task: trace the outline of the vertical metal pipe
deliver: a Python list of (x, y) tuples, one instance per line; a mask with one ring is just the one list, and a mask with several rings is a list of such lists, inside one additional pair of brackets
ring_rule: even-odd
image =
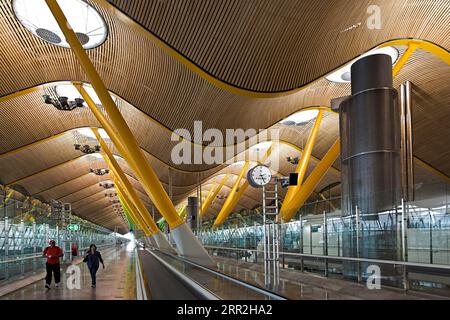
[[(323, 214), (323, 255), (328, 256), (328, 243), (327, 226), (327, 222), (326, 211), (324, 211)], [(325, 277), (328, 277), (328, 259), (325, 259), (325, 268), (324, 273)]]
[(412, 86), (410, 81), (405, 82), (405, 108), (406, 108), (405, 112), (406, 122), (407, 152), (408, 170), (407, 174), (408, 178), (408, 201), (414, 201), (414, 167), (413, 144), (413, 139), (412, 116)]
[[(360, 258), (360, 218), (358, 206), (355, 207), (356, 219), (356, 248), (357, 258)], [(361, 273), (360, 262), (357, 262), (357, 272), (358, 282), (361, 282)]]
[[(402, 258), (404, 262), (408, 261), (408, 257), (407, 236), (407, 229), (406, 218), (407, 220), (406, 212), (405, 203), (404, 199), (401, 200), (402, 214), (402, 221), (401, 225), (402, 231), (401, 229), (402, 237)], [(407, 266), (404, 266), (403, 268), (404, 290), (408, 290), (409, 288), (409, 281), (408, 277)]]
[[(303, 254), (304, 252), (303, 235), (303, 218), (301, 214), (300, 215), (300, 230), (299, 241), (300, 253)], [(300, 261), (301, 272), (305, 271), (304, 270), (304, 261), (303, 256), (301, 256)]]
[(428, 212), (429, 216), (429, 242), (430, 248), (429, 246), (430, 254), (430, 264), (433, 264), (433, 247), (432, 230), (432, 225), (431, 212), (429, 208)]
[(409, 191), (408, 190), (408, 172), (407, 149), (407, 145), (406, 112), (406, 88), (405, 84), (401, 84), (400, 89), (400, 118), (401, 140), (401, 170), (402, 192), (402, 197), (407, 199)]

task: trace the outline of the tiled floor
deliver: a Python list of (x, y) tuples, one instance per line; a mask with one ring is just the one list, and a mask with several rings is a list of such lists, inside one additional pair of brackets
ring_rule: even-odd
[(86, 264), (82, 263), (79, 265), (81, 272), (81, 284), (80, 289), (69, 289), (67, 285), (67, 280), (69, 275), (62, 270), (61, 284), (60, 288), (56, 288), (52, 282), (52, 288), (48, 290), (44, 288), (44, 281), (39, 281), (0, 298), (10, 300), (134, 300), (136, 296), (135, 263), (135, 255), (132, 247), (124, 247), (105, 249), (102, 253), (105, 264), (105, 269), (100, 268), (97, 274), (97, 288), (91, 288), (91, 281), (89, 272)]

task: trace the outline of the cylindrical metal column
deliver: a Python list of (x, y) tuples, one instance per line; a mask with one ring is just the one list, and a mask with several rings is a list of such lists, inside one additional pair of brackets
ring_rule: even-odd
[(401, 192), (400, 163), (400, 127), (399, 110), (396, 91), (393, 87), (391, 58), (387, 55), (378, 54), (362, 58), (353, 64), (351, 69), (352, 85), (352, 96), (342, 102), (340, 106), (340, 124), (342, 176), (342, 206), (344, 215), (354, 215), (355, 206), (358, 206), (362, 219), (377, 219), (377, 215), (363, 216), (394, 208), (399, 205)]
[[(368, 228), (379, 219), (379, 213), (394, 209), (400, 205), (401, 193), (401, 141), (400, 112), (397, 92), (393, 87), (392, 60), (388, 55), (378, 54), (362, 58), (354, 63), (351, 68), (352, 95), (343, 101), (339, 106), (340, 122), (342, 198), (342, 216), (351, 216), (346, 225), (343, 235), (343, 256), (349, 256), (367, 258), (393, 260), (397, 259), (397, 245), (396, 228), (375, 233), (364, 233), (362, 221), (366, 221)], [(367, 264), (363, 263), (355, 265), (351, 263), (344, 263), (344, 272), (346, 276), (361, 278), (367, 276), (366, 270)], [(382, 274), (384, 279), (391, 279), (397, 273), (393, 268), (382, 266)], [(357, 213), (358, 217), (356, 224), (354, 218)]]
[(187, 211), (188, 219), (188, 223), (190, 226), (191, 230), (196, 230), (197, 226), (198, 208), (198, 198), (196, 197), (188, 197), (188, 204), (186, 209)]

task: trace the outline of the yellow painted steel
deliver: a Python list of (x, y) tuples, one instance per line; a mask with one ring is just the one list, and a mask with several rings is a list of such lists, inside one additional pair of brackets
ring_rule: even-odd
[(330, 167), (338, 157), (340, 153), (340, 141), (338, 138), (330, 148), (323, 158), (317, 165), (312, 172), (301, 186), (299, 190), (287, 205), (284, 210), (280, 212), (284, 222), (288, 222), (298, 211), (314, 190)]
[(156, 233), (160, 231), (150, 214), (147, 210), (139, 197), (131, 184), (123, 171), (106, 144), (101, 137), (99, 133), (97, 128), (92, 128), (92, 130), (97, 139), (98, 140), (103, 151), (102, 155), (107, 163), (108, 163), (113, 173), (112, 177), (113, 175), (120, 183), (124, 190), (123, 195), (129, 197), (132, 203), (137, 209), (137, 211), (144, 220), (149, 227), (152, 232)]
[(204, 214), (204, 209), (207, 202), (213, 193), (215, 188), (217, 187), (217, 185), (215, 182), (212, 187), (210, 189), (206, 197), (202, 202), (202, 205), (200, 211), (200, 216), (203, 216)]
[(229, 176), (230, 175), (226, 174), (220, 183), (214, 191), (214, 193), (203, 203), (202, 214), (203, 215), (204, 215), (214, 200), (217, 196), (220, 191), (226, 182)]
[(135, 224), (139, 225), (144, 232), (146, 236), (150, 236), (152, 233), (150, 232), (150, 228), (145, 222), (140, 215), (137, 209), (132, 202), (126, 195), (124, 190), (121, 185), (119, 181), (113, 176), (113, 179), (115, 184), (116, 190), (119, 196), (126, 205), (129, 212), (133, 219), (135, 223)]
[[(247, 180), (239, 187), (239, 185), (248, 167), (250, 162), (247, 160), (244, 165), (224, 204), (219, 213), (212, 227), (216, 227), (220, 225), (224, 222), (238, 202), (248, 187), (249, 184)], [(273, 149), (274, 143), (268, 148), (265, 154), (259, 162), (259, 163), (263, 163), (269, 158), (271, 154)]]
[(157, 175), (148, 163), (136, 140), (110, 95), (107, 89), (79, 41), (77, 37), (63, 13), (56, 0), (46, 0), (46, 2), (71, 48), (74, 54), (91, 83), (95, 91), (119, 136), (127, 152), (123, 155), (128, 162), (134, 161), (137, 164), (136, 171), (140, 178), (141, 183), (158, 210), (173, 229), (183, 223), (176, 211), (174, 206), (160, 182)]
[(407, 62), (409, 59), (413, 54), (420, 46), (421, 45), (415, 42), (410, 42), (407, 49), (401, 57), (394, 66), (393, 69), (393, 77), (397, 76), (400, 71)]
[(414, 161), (419, 165), (421, 166), (435, 175), (440, 177), (448, 182), (450, 182), (450, 177), (435, 168), (422, 160), (416, 157), (414, 157)]
[(229, 194), (215, 221), (213, 226), (217, 226), (223, 223), (224, 220), (226, 219), (233, 208), (232, 206), (237, 193), (241, 181), (250, 163), (247, 159), (244, 165), (231, 190)]
[(304, 176), (310, 160), (312, 151), (316, 141), (318, 134), (321, 122), (323, 118), (324, 112), (323, 110), (320, 110), (315, 121), (313, 128), (312, 128), (306, 144), (295, 172), (298, 173), (298, 182), (297, 186), (293, 186), (289, 187), (283, 203), (284, 205), (291, 200), (293, 195), (296, 193), (303, 182)]
[(17, 91), (7, 95), (0, 97), (0, 102), (2, 102), (17, 98), (26, 94), (34, 92), (43, 87), (41, 86), (43, 85), (38, 85), (40, 86), (36, 86), (32, 87), (22, 90)]

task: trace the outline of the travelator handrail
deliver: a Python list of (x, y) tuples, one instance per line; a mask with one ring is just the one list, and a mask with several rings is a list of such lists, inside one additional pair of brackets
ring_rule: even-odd
[[(195, 293), (200, 299), (209, 300), (221, 300), (221, 298), (216, 295), (212, 292), (189, 277), (181, 272), (164, 260), (150, 250), (148, 249), (144, 249), (148, 252), (157, 260), (167, 269), (175, 275), (182, 283), (195, 292)], [(165, 254), (166, 253), (157, 249), (153, 248), (153, 249)], [(172, 257), (174, 256), (168, 255)]]
[[(43, 253), (31, 256), (21, 257), (20, 257), (8, 260), (0, 260), (0, 264), (4, 264), (20, 262), (26, 260), (30, 260), (40, 258), (44, 258)], [(98, 248), (103, 248), (113, 246), (116, 244), (106, 244), (104, 245), (99, 245)], [(78, 250), (85, 250), (90, 248), (88, 247), (84, 247), (80, 249)], [(70, 253), (72, 251), (68, 250), (63, 252), (65, 253), (64, 254)]]
[[(328, 260), (337, 260), (359, 262), (365, 262), (382, 264), (399, 265), (415, 267), (420, 267), (434, 269), (443, 269), (450, 270), (450, 265), (434, 264), (420, 263), (416, 262), (400, 261), (393, 260), (371, 259), (367, 258), (345, 257), (339, 256), (321, 255), (307, 254), (303, 253), (285, 252), (280, 251), (280, 255), (291, 256), (296, 256), (300, 257), (321, 259)], [(210, 249), (219, 249), (233, 251), (247, 251), (260, 253), (264, 253), (264, 251), (255, 249), (233, 248), (229, 247), (214, 246), (204, 245), (205, 248)]]
[[(159, 252), (174, 259), (190, 265), (197, 268), (201, 269), (216, 276), (218, 276), (226, 280), (247, 288), (253, 291), (268, 297), (274, 300), (287, 300), (287, 298), (280, 295), (274, 292), (259, 287), (248, 283), (230, 276), (222, 273), (210, 268), (206, 267), (202, 265), (179, 256), (176, 256), (153, 247), (154, 250)], [(150, 252), (149, 248), (146, 250)]]

